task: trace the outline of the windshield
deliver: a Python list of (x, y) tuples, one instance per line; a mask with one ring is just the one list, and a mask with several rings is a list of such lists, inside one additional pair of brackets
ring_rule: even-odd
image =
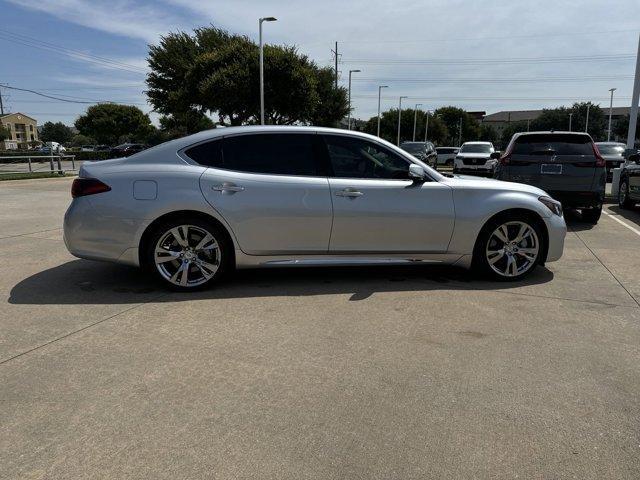
[(424, 152), (425, 148), (424, 144), (404, 144), (400, 147), (405, 151), (411, 153), (417, 153)]
[(487, 144), (469, 144), (467, 145), (463, 145), (460, 150), (460, 153), (492, 153), (492, 147)]
[(599, 150), (601, 154), (606, 155), (616, 155), (620, 156), (624, 155), (625, 147), (616, 145), (597, 145)]

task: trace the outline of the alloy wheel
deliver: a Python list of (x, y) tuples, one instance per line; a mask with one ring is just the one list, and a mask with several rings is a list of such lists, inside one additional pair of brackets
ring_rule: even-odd
[(626, 204), (627, 198), (627, 184), (626, 182), (622, 182), (619, 188), (619, 205), (623, 206)]
[(154, 248), (154, 260), (156, 268), (165, 279), (174, 285), (181, 287), (196, 287), (205, 283), (214, 277), (221, 264), (221, 253), (219, 244), (213, 234), (200, 226), (190, 225), (180, 225), (171, 228), (160, 237)]
[(499, 226), (489, 237), (485, 253), (488, 264), (494, 272), (504, 277), (514, 277), (522, 275), (535, 265), (540, 252), (540, 243), (535, 229), (524, 221), (509, 221)]

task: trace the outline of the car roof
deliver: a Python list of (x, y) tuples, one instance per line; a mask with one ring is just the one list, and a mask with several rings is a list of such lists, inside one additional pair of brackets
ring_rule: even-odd
[(470, 141), (468, 142), (464, 142), (463, 145), (470, 145), (474, 144), (483, 145), (492, 145), (492, 142), (484, 141)]
[(626, 147), (626, 144), (621, 142), (602, 141), (600, 142), (596, 142), (597, 145), (602, 145), (621, 146)]

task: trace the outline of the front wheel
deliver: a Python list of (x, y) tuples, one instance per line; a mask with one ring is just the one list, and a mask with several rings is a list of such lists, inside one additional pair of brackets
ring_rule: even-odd
[(216, 225), (198, 218), (185, 218), (180, 220), (170, 220), (156, 227), (152, 233), (145, 252), (145, 264), (163, 283), (172, 289), (185, 291), (200, 289), (210, 285), (231, 268), (231, 247), (226, 237)]
[(512, 215), (492, 220), (483, 229), (478, 239), (474, 254), (474, 262), (476, 267), (493, 279), (504, 281), (515, 281), (521, 279), (530, 273), (541, 260), (543, 249), (543, 237), (540, 226), (529, 218)]
[(620, 184), (618, 194), (618, 201), (619, 207), (624, 209), (628, 209), (632, 208), (633, 204), (629, 197), (629, 191), (628, 180), (624, 179)]

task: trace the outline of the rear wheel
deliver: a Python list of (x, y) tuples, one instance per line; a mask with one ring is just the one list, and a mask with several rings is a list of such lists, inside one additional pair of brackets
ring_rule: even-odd
[(173, 289), (186, 291), (200, 289), (210, 285), (231, 268), (232, 260), (232, 251), (226, 236), (219, 227), (214, 224), (198, 218), (186, 218), (167, 221), (159, 225), (153, 232), (148, 243), (145, 255), (146, 266), (166, 285)]
[(601, 216), (602, 210), (602, 205), (599, 206), (582, 210), (581, 212), (583, 221), (594, 225), (597, 224)]
[(474, 254), (474, 262), (477, 268), (492, 278), (502, 281), (513, 281), (521, 279), (530, 273), (541, 260), (544, 238), (539, 224), (528, 217), (515, 214), (500, 217), (490, 221), (482, 230), (477, 242)]
[(629, 197), (629, 191), (628, 180), (624, 179), (620, 184), (618, 194), (618, 201), (619, 207), (624, 209), (628, 209), (633, 207), (633, 203)]

